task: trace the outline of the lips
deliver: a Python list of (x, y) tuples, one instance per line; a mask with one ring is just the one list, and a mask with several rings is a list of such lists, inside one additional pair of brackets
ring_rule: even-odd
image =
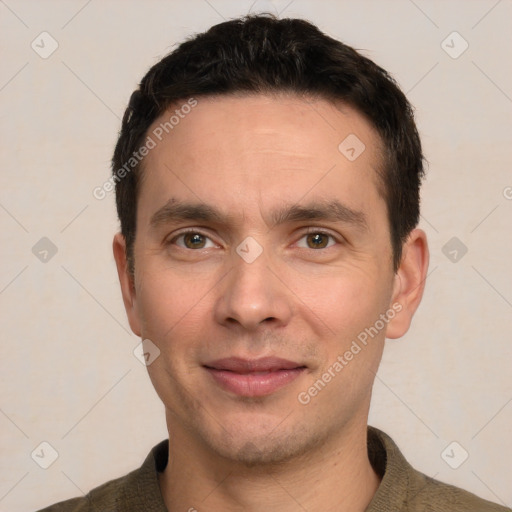
[(235, 357), (221, 359), (207, 363), (204, 367), (215, 382), (225, 390), (238, 396), (255, 397), (269, 395), (288, 384), (297, 378), (306, 370), (306, 366), (296, 362), (279, 358), (269, 357), (251, 360)]

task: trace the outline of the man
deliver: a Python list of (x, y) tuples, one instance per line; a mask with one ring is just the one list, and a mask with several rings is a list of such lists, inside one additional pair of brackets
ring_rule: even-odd
[(326, 36), (307, 21), (254, 16), (222, 23), (184, 43), (149, 71), (130, 99), (113, 159), (113, 174), (121, 232), (114, 237), (113, 248), (130, 327), (143, 341), (150, 377), (165, 406), (169, 439), (155, 447), (140, 469), (91, 491), (89, 495), (49, 507), (46, 511), (336, 511), (340, 512), (427, 511), (498, 511), (506, 509), (414, 471), (387, 434), (367, 425), (372, 386), (386, 339), (403, 337), (422, 298), (429, 257), (425, 232), (416, 228), (419, 216), (419, 190), (423, 172), (421, 147), (410, 104), (386, 72), (351, 48)]

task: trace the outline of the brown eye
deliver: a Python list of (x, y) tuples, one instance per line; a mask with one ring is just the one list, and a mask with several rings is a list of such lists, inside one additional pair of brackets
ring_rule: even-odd
[(311, 231), (308, 233), (306, 233), (302, 236), (297, 244), (300, 247), (304, 249), (324, 249), (328, 248), (337, 243), (337, 239), (329, 233), (321, 231)]
[(176, 245), (182, 248), (187, 249), (207, 249), (215, 246), (214, 242), (209, 237), (205, 235), (200, 232), (194, 231), (186, 231), (188, 232), (183, 232), (170, 240), (169, 245)]
[(204, 248), (206, 241), (206, 237), (198, 233), (187, 233), (183, 235), (184, 244), (187, 248), (192, 249)]
[(313, 233), (306, 235), (307, 239), (307, 243), (308, 247), (313, 249), (324, 248), (328, 246), (330, 235), (323, 233)]

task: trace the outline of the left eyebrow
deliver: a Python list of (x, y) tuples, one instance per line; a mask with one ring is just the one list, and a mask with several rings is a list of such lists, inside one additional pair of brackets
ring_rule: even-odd
[[(274, 227), (286, 223), (315, 221), (339, 222), (349, 225), (353, 225), (361, 230), (368, 231), (369, 227), (365, 213), (351, 208), (337, 200), (317, 200), (304, 205), (284, 205), (270, 213), (270, 224)], [(225, 225), (236, 222), (233, 213), (225, 214), (213, 206), (203, 203), (192, 203), (180, 201), (172, 197), (167, 203), (153, 214), (150, 220), (150, 225), (153, 229), (170, 222), (187, 220), (192, 221), (213, 222)]]
[(278, 225), (288, 222), (298, 222), (316, 220), (320, 220), (334, 222), (340, 222), (346, 224), (353, 225), (365, 231), (369, 230), (368, 222), (365, 213), (351, 208), (337, 200), (331, 200), (329, 201), (317, 201), (304, 205), (300, 205), (286, 206), (273, 213), (271, 217), (274, 225)]

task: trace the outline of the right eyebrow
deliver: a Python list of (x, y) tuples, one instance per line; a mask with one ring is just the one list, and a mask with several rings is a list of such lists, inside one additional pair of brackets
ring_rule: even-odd
[(168, 202), (153, 214), (150, 220), (150, 227), (157, 228), (161, 225), (172, 221), (189, 220), (194, 221), (198, 220), (208, 222), (226, 223), (231, 216), (226, 216), (213, 207), (200, 203), (183, 203), (173, 198), (171, 198)]

